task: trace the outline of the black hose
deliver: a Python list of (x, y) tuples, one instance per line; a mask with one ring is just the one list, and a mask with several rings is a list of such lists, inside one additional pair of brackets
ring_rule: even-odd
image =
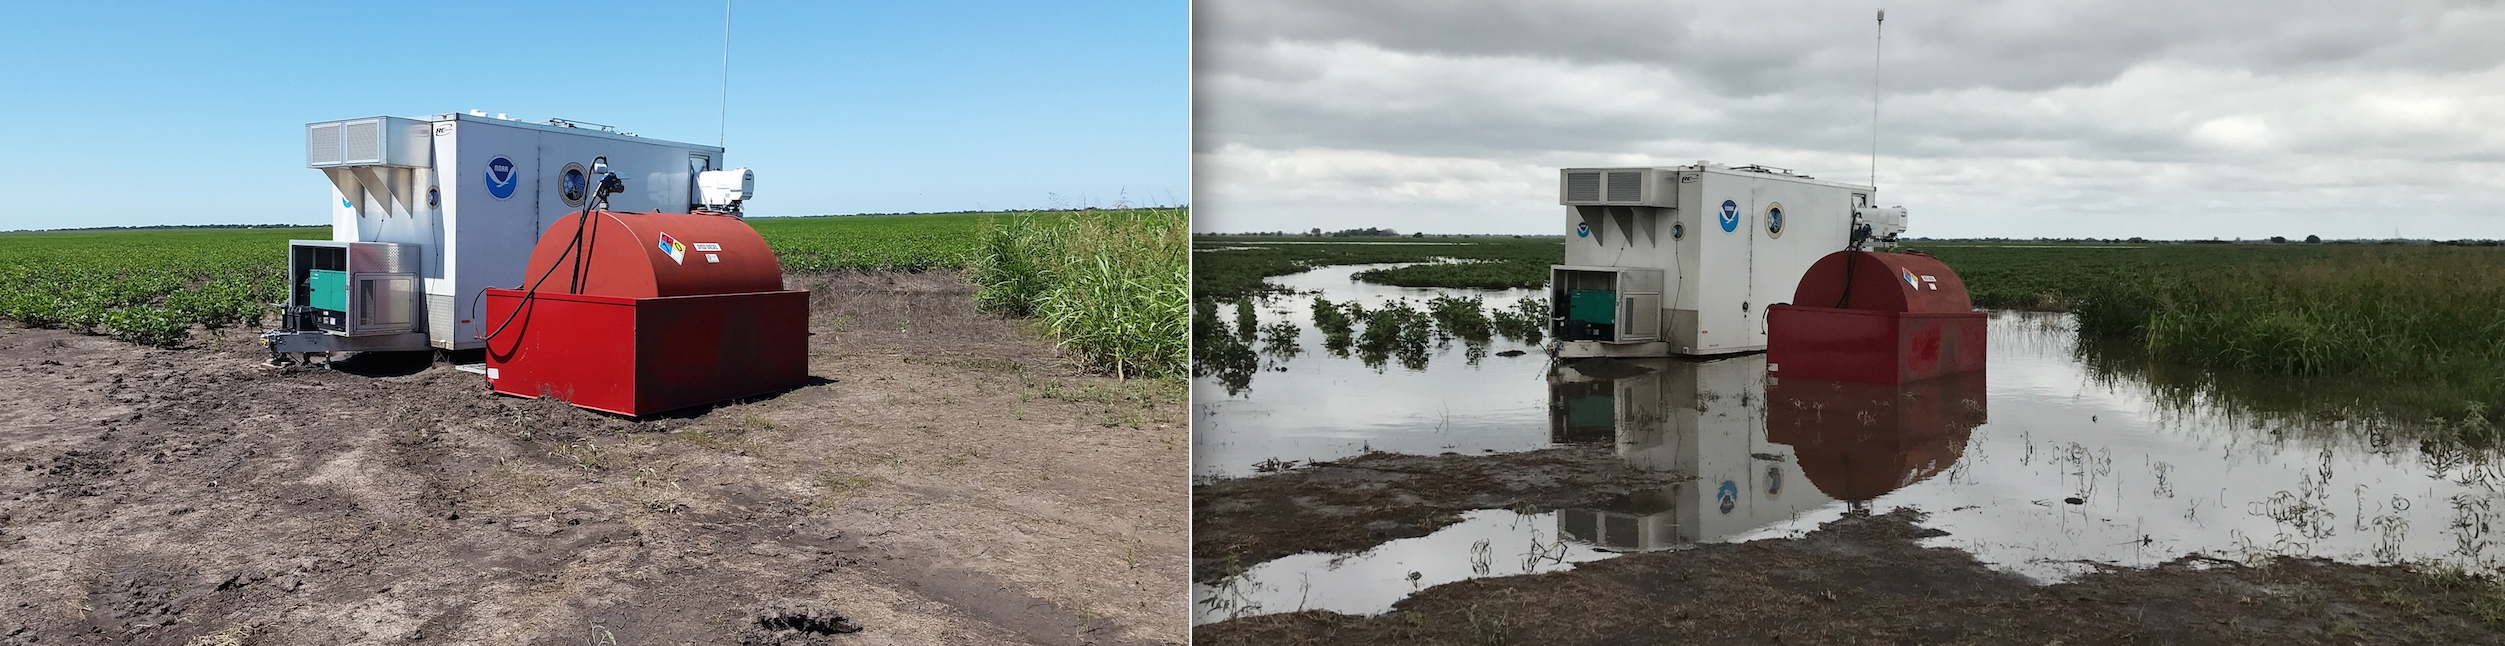
[[(592, 199), (586, 202), (584, 209), (577, 214), (578, 226), (573, 238), (560, 256), (575, 255), (576, 270), (572, 279), (577, 283), (572, 291), (579, 293), (583, 254), (574, 254), (575, 249), (583, 244), (587, 229), (596, 226), (596, 221), (588, 221), (588, 214), (606, 205), (610, 186), (605, 180), (596, 189)], [(489, 340), (500, 334), (510, 324), (535, 296), (543, 282), (552, 275), (560, 263), (553, 262), (548, 270), (530, 284), (521, 301), (496, 330), (475, 338)], [(484, 296), (483, 288), (478, 296), (474, 297), (473, 312), (477, 311), (477, 303)]]
[(1855, 263), (1859, 251), (1847, 250), (1847, 265), (1841, 292), (1835, 308), (1844, 309), (1848, 301), (1853, 282)]

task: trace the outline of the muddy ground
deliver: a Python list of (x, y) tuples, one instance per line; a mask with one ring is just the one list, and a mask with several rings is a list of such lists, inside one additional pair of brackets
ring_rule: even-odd
[(973, 312), (965, 282), (953, 273), (791, 276), (792, 287), (814, 290), (809, 387), (755, 400), (637, 420), (487, 393), (480, 377), (422, 357), (371, 355), (341, 362), (342, 370), (270, 368), (249, 333), (195, 334), (194, 347), (162, 351), (56, 330), (0, 330), (0, 529), (0, 644), (379, 644), (1059, 644), (1180, 642), (1185, 639), (1187, 434), (1181, 384), (1117, 380), (1086, 373), (1018, 323)]
[(1918, 540), (1941, 532), (1920, 527), (1920, 514), (1902, 509), (1879, 516), (1847, 516), (1801, 538), (1699, 545), (1687, 550), (1629, 555), (1546, 574), (1468, 580), (1429, 588), (1370, 618), (1317, 610), (1249, 617), (1199, 626), (1194, 643), (1206, 646), (1361, 644), (2256, 644), (2505, 644), (2505, 589), (2477, 578), (2283, 557), (2254, 565), (2191, 556), (2149, 569), (2107, 569), (2048, 587), (1990, 569), (1960, 550), (1920, 547)]
[(1657, 490), (1673, 481), (1670, 475), (1634, 467), (1615, 455), (1613, 445), (1598, 443), (1523, 452), (1473, 456), (1417, 456), (1377, 452), (1334, 462), (1318, 462), (1273, 475), (1219, 480), (1194, 486), (1193, 580), (1207, 583), (1237, 573), (1254, 564), (1302, 552), (1358, 552), (1392, 540), (1422, 536), (1460, 521), (1462, 511), (1502, 507), (1530, 513), (1597, 504), (1643, 491)]

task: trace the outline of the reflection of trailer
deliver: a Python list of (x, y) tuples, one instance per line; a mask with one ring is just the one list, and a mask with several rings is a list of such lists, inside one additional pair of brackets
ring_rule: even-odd
[(1609, 424), (1619, 457), (1640, 468), (1695, 478), (1634, 495), (1607, 507), (1558, 511), (1560, 536), (1613, 550), (1648, 551), (1717, 540), (1782, 521), (1832, 502), (1808, 483), (1787, 448), (1766, 438), (1763, 358), (1751, 356), (1702, 363), (1674, 360), (1638, 361), (1648, 371), (1612, 379), (1594, 379), (1568, 365), (1551, 378), (1553, 433), (1588, 436), (1598, 424)]
[(685, 213), (696, 207), (735, 212), (751, 185), (746, 169), (722, 170), (723, 148), (656, 140), (563, 120), (529, 123), (472, 112), (419, 118), (374, 117), (307, 124), (307, 166), (323, 171), (331, 183), (332, 240), (291, 242), (288, 297), (281, 327), (262, 336), (274, 353), (478, 348), (482, 324), (478, 299), (485, 288), (517, 286), (540, 233), (585, 206), (598, 163), (630, 181), (635, 190), (611, 196), (616, 210)]
[(1872, 187), (1817, 180), (1783, 170), (1755, 166), (1729, 167), (1699, 161), (1696, 165), (1661, 168), (1570, 168), (1561, 170), (1560, 203), (1566, 206), (1566, 263), (1552, 267), (1552, 329), (1558, 338), (1557, 353), (1562, 357), (1705, 355), (1754, 351), (1765, 349), (1764, 307), (1789, 299), (1803, 272), (1817, 259), (1846, 247), (1858, 234), (1886, 247), (1904, 227), (1904, 209), (1872, 207)]

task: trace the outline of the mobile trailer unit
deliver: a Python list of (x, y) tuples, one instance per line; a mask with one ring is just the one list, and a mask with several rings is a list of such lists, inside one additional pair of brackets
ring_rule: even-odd
[(1803, 273), (1822, 256), (1845, 248), (1860, 237), (1887, 246), (1904, 227), (1904, 209), (1873, 207), (1873, 187), (1826, 181), (1762, 166), (1731, 167), (1701, 161), (1689, 166), (1638, 168), (1562, 168), (1559, 188), (1566, 221), (1565, 264), (1553, 266), (1550, 288), (1556, 354), (1560, 357), (1710, 355), (1758, 351), (1766, 348), (1766, 305), (1788, 300)]
[(531, 123), (472, 112), (420, 118), (374, 117), (307, 124), (307, 164), (330, 178), (333, 237), (331, 241), (291, 241), (289, 298), (282, 328), (263, 334), (273, 353), (481, 348), (484, 317), (479, 298), (485, 288), (521, 286), (525, 267), (542, 231), (585, 206), (598, 163), (629, 181), (632, 190), (609, 197), (615, 210), (686, 213), (699, 207), (734, 210), (753, 188), (746, 169), (723, 170), (724, 148), (651, 139), (563, 120)]

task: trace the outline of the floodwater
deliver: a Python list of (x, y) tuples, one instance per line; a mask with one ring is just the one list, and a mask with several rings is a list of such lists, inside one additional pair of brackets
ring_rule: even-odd
[[(2233, 559), (2285, 553), (2372, 564), (2432, 560), (2491, 570), (2505, 560), (2492, 535), (2505, 466), (2497, 457), (2408, 440), (2411, 422), (2278, 415), (2241, 403), (2230, 393), (2153, 385), (2131, 370), (2091, 361), (2066, 314), (1994, 313), (1987, 371), (1898, 387), (1768, 378), (1762, 354), (1708, 361), (1642, 360), (1586, 375), (1573, 364), (1554, 366), (1534, 348), (1497, 340), (1495, 347), (1532, 350), (1526, 356), (1469, 361), (1458, 344), (1438, 350), (1421, 370), (1323, 353), (1301, 295), (1263, 306), (1263, 321), (1300, 320), (1306, 350), (1291, 357), (1265, 356), (1263, 370), (1238, 392), (1207, 378), (1195, 380), (1196, 472), (1202, 478), (1257, 476), (1258, 464), (1335, 459), (1373, 450), (1426, 454), (1530, 450), (1566, 442), (1610, 442), (1630, 463), (1696, 479), (1598, 507), (1531, 514), (1486, 509), (1429, 536), (1391, 541), (1358, 554), (1302, 554), (1261, 563), (1220, 584), (1195, 586), (1199, 622), (1304, 608), (1370, 615), (1424, 587), (1464, 578), (1550, 571), (1623, 553), (1800, 535), (1853, 510), (1917, 509), (1930, 515), (1924, 525), (1948, 532), (1924, 544), (1965, 550), (1992, 567), (2051, 583), (2100, 567), (2153, 565), (2191, 553)], [(1533, 293), (1397, 288), (1346, 282), (1358, 268), (1334, 267), (1272, 280), (1295, 289), (1320, 289), (1333, 301), (1480, 295), (1496, 306)], [(2311, 384), (2275, 384), (2273, 396), (2303, 398)]]

